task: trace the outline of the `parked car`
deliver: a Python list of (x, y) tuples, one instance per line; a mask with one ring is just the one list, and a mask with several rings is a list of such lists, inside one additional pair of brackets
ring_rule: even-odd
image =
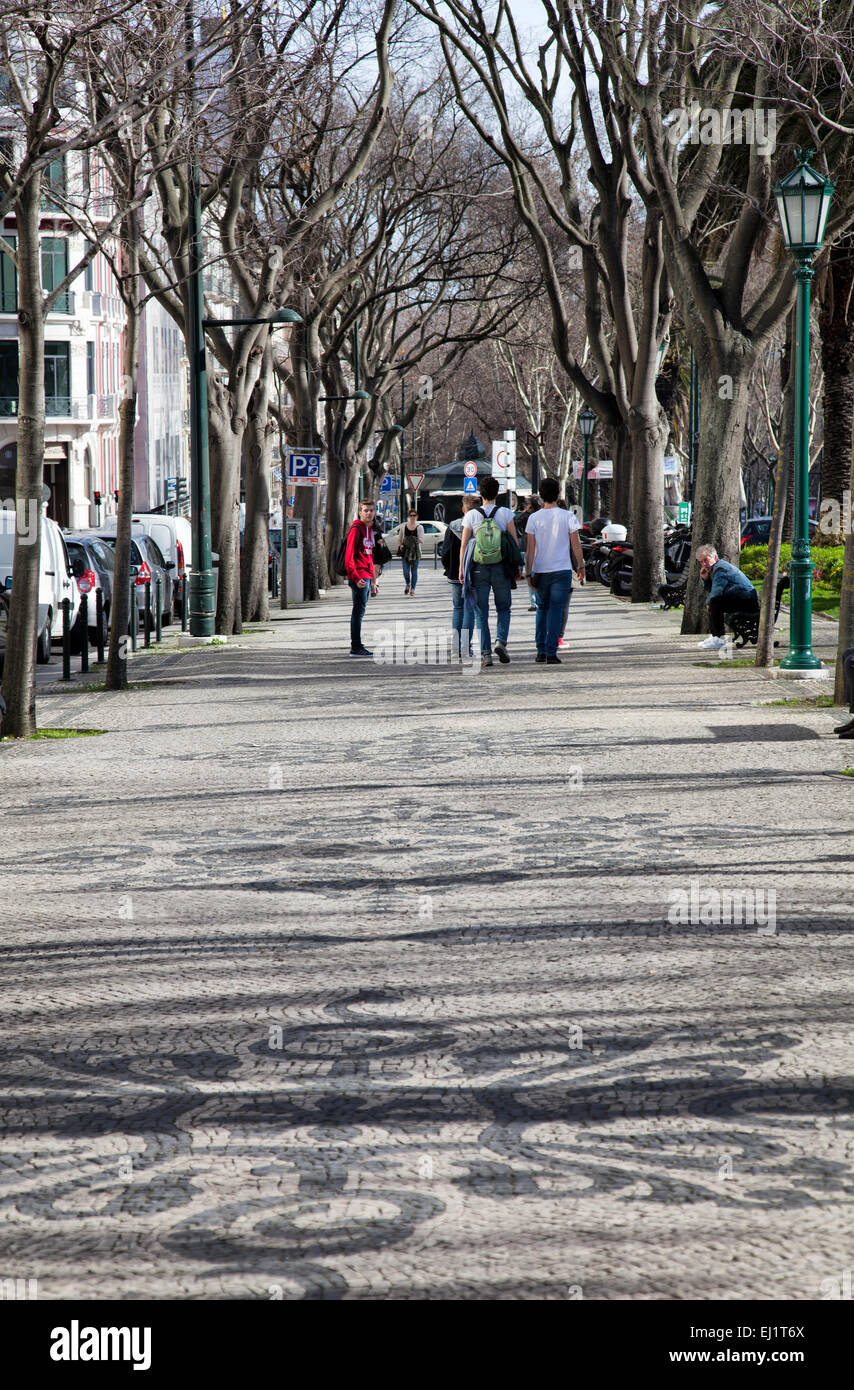
[[(62, 601), (67, 598), (71, 602), (70, 621), (73, 630), (79, 612), (80, 600), (79, 590), (72, 574), (64, 537), (60, 529), (52, 519), (44, 516), (42, 522), (38, 607), (37, 660), (41, 665), (50, 662), (52, 640), (60, 640), (62, 635)], [(13, 564), (16, 525), (16, 512), (11, 509), (0, 509), (0, 587), (7, 590), (14, 585)]]
[[(81, 593), (85, 592), (88, 600), (88, 637), (94, 645), (97, 641), (97, 610), (95, 593), (99, 587), (102, 592), (102, 635), (104, 643), (108, 641), (109, 618), (112, 602), (115, 555), (112, 546), (102, 540), (96, 535), (82, 535), (64, 532), (72, 570)], [(82, 640), (82, 607), (75, 626), (75, 631)]]
[[(419, 520), (419, 524), (423, 528), (424, 540), (422, 550), (423, 556), (432, 555), (440, 547), (447, 527), (444, 523), (433, 520)], [(395, 526), (383, 535), (383, 539), (391, 551), (393, 556), (396, 556), (399, 526)]]
[[(185, 580), (191, 570), (192, 554), (192, 532), (190, 523), (185, 517), (164, 515), (157, 513), (135, 513), (132, 517), (132, 534), (144, 533), (154, 540), (166, 561), (173, 563), (171, 572), (175, 594), (175, 605), (180, 618), (184, 599)], [(101, 531), (103, 535), (115, 534), (117, 522), (115, 516), (106, 519)]]
[[(172, 576), (173, 562), (165, 559), (156, 542), (140, 528), (134, 528), (131, 540), (131, 569), (136, 597), (136, 607), (143, 624), (145, 613), (145, 579), (151, 580), (150, 597), (152, 624), (155, 619), (156, 590), (158, 576), (160, 578), (161, 614), (164, 626), (173, 623), (175, 619), (175, 597)], [(115, 550), (116, 536), (109, 534), (100, 534), (100, 538)]]
[[(771, 520), (771, 516), (753, 517), (747, 521), (742, 529), (741, 540), (741, 547), (748, 545), (765, 545), (769, 543)], [(818, 531), (818, 523), (813, 520), (809, 520), (809, 535), (812, 539)]]

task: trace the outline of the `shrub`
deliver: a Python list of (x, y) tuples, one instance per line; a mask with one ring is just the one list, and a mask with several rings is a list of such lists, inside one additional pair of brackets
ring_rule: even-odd
[[(812, 551), (814, 567), (814, 583), (825, 585), (839, 594), (841, 589), (844, 555), (844, 546), (824, 546)], [(764, 579), (766, 569), (768, 546), (747, 546), (741, 551), (740, 562), (742, 570), (748, 578), (757, 583)], [(791, 544), (783, 544), (780, 550), (780, 567), (781, 571), (789, 567), (792, 554)]]

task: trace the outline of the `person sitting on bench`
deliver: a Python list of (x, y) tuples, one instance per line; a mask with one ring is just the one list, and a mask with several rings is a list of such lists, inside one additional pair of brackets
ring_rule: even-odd
[(752, 582), (735, 566), (719, 558), (714, 546), (707, 544), (698, 547), (696, 556), (704, 582), (710, 583), (707, 605), (709, 612), (710, 636), (697, 644), (701, 650), (720, 650), (726, 646), (725, 629), (725, 615), (733, 613), (759, 615), (759, 599)]
[(852, 717), (847, 723), (837, 726), (834, 731), (843, 739), (854, 739), (854, 646), (844, 651), (841, 658), (843, 671), (845, 697), (849, 704), (849, 711)]

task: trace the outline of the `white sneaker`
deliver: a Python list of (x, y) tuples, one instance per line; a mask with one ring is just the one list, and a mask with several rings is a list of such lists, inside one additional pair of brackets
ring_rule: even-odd
[(722, 649), (726, 646), (726, 639), (723, 637), (710, 636), (697, 644), (698, 648), (702, 650), (718, 651)]

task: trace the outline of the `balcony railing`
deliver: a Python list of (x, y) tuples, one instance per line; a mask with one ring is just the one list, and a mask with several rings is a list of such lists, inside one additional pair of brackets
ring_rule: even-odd
[(13, 416), (17, 416), (18, 410), (18, 398), (0, 397), (0, 418)]
[(117, 405), (118, 397), (116, 393), (112, 393), (105, 395), (99, 395), (98, 400), (98, 415), (99, 419), (110, 418), (115, 416), (117, 412)]
[[(90, 420), (94, 417), (89, 405), (95, 399), (85, 396), (77, 398), (66, 396), (47, 395), (45, 399), (45, 416), (53, 419)], [(17, 417), (19, 408), (19, 397), (0, 397), (0, 418)]]
[(74, 292), (67, 290), (62, 293), (50, 312), (69, 315), (75, 314), (75, 297)]
[(81, 407), (82, 402), (73, 400), (70, 396), (45, 396), (45, 413), (47, 417), (75, 418), (73, 411), (75, 406)]
[(17, 314), (18, 306), (17, 292), (14, 290), (2, 290), (0, 293), (0, 313), (7, 314)]

